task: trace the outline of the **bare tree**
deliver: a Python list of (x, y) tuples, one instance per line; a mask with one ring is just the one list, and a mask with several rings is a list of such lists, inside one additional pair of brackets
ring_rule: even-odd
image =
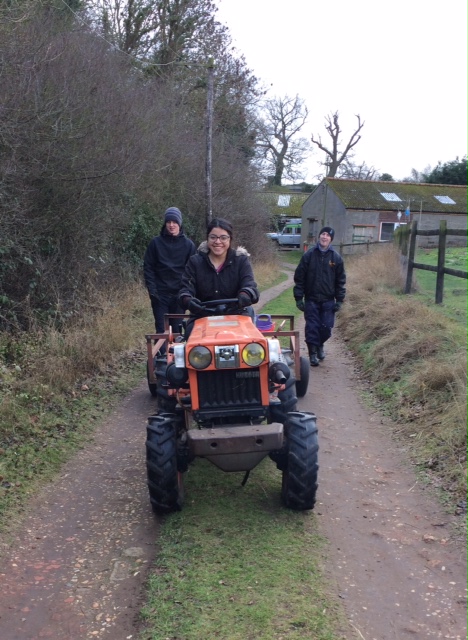
[(340, 166), (337, 173), (337, 177), (342, 178), (360, 180), (375, 180), (379, 179), (378, 171), (375, 167), (367, 165), (365, 161), (360, 162), (362, 163), (353, 162), (351, 158), (347, 157)]
[(337, 111), (326, 116), (326, 123), (325, 128), (331, 139), (331, 148), (327, 147), (322, 141), (320, 135), (316, 138), (312, 135), (311, 140), (318, 148), (325, 152), (327, 159), (323, 164), (327, 169), (326, 173), (327, 177), (335, 177), (339, 168), (347, 158), (351, 157), (350, 153), (361, 138), (360, 132), (365, 123), (361, 121), (360, 114), (356, 115), (358, 122), (358, 126), (349, 139), (343, 151), (340, 150), (340, 137), (342, 133), (339, 123), (339, 113)]
[(294, 98), (288, 97), (277, 97), (266, 101), (264, 105), (264, 117), (259, 120), (256, 144), (265, 169), (273, 173), (273, 184), (281, 186), (282, 178), (286, 177), (293, 180), (302, 177), (299, 167), (305, 159), (310, 148), (308, 141), (304, 138), (298, 138), (297, 135), (305, 124), (308, 114), (308, 110), (303, 100), (297, 94)]

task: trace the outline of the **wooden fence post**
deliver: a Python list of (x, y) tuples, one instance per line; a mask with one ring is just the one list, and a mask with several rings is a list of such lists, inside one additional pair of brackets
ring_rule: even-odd
[(402, 255), (406, 256), (408, 252), (408, 239), (411, 231), (408, 225), (405, 225), (402, 229), (400, 239), (400, 246)]
[(410, 244), (408, 258), (408, 263), (406, 283), (404, 293), (407, 294), (411, 293), (412, 280), (414, 260), (416, 246), (417, 230), (417, 221), (413, 220), (411, 229)]
[(445, 257), (446, 251), (447, 225), (447, 220), (440, 220), (439, 233), (438, 256), (435, 303), (438, 304), (442, 304), (443, 300), (444, 278)]

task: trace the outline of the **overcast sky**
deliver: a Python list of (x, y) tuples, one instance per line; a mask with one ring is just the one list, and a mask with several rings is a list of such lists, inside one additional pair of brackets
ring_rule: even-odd
[[(309, 119), (303, 130), (304, 137), (320, 133), (323, 142), (330, 139), (324, 128), (325, 116), (333, 111), (339, 110), (344, 140), (349, 139), (357, 122), (356, 113), (365, 121), (361, 139), (355, 148), (357, 162), (363, 161), (382, 172), (390, 173), (397, 181), (409, 176), (412, 168), (422, 171), (429, 165), (434, 166), (467, 154), (467, 0), (448, 0), (430, 3), (426, 0), (395, 0), (385, 3), (368, 0), (234, 0), (215, 0), (218, 6), (217, 19), (228, 26), (236, 48), (243, 54), (250, 69), (269, 89), (268, 96), (301, 96), (309, 109)], [(321, 169), (318, 163), (325, 155), (317, 149), (306, 164), (306, 180), (312, 182)]]

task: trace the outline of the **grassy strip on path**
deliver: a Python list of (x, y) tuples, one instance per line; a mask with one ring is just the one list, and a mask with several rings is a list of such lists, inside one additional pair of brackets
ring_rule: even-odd
[(253, 470), (246, 485), (242, 488), (243, 473), (224, 473), (205, 460), (197, 460), (185, 476), (186, 504), (182, 512), (167, 517), (161, 531), (157, 566), (149, 582), (149, 598), (143, 612), (147, 627), (140, 637), (146, 640), (217, 638), (221, 640), (298, 640), (302, 639), (329, 640), (339, 637), (334, 630), (338, 628), (340, 614), (332, 600), (324, 591), (323, 578), (318, 571), (318, 562), (324, 542), (317, 533), (316, 518), (313, 512), (298, 513), (286, 510), (280, 503), (281, 474), (270, 460), (266, 459)]

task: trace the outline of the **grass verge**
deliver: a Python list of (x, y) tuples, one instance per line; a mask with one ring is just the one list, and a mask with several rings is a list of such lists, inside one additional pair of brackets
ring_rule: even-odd
[[(466, 327), (467, 321), (467, 284), (465, 279), (445, 274), (444, 281), (443, 303), (437, 306), (446, 316), (461, 323)], [(414, 296), (426, 304), (433, 306), (435, 299), (437, 273), (418, 269), (413, 271), (414, 282), (416, 290)], [(465, 271), (467, 270), (467, 248), (447, 248), (446, 253), (445, 267)], [(415, 261), (426, 265), (437, 266), (438, 254), (437, 249), (419, 249), (416, 255)]]
[(297, 309), (292, 292), (292, 287), (283, 292), (273, 300), (269, 302), (262, 307), (262, 313), (268, 314), (289, 315), (293, 315), (298, 319), (303, 313)]
[(299, 262), (303, 254), (303, 251), (296, 249), (285, 251), (278, 251), (277, 254), (278, 259), (282, 262), (286, 262), (293, 265), (297, 265)]
[(260, 263), (254, 265), (254, 275), (256, 279), (259, 290), (263, 291), (271, 287), (273, 287), (287, 279), (287, 275), (284, 271), (280, 271), (276, 264)]
[(68, 327), (60, 334), (54, 330), (29, 333), (20, 336), (0, 335), (0, 532), (4, 533), (14, 527), (23, 512), (27, 500), (46, 482), (50, 481), (69, 457), (91, 439), (95, 428), (102, 420), (145, 375), (144, 334), (151, 325), (146, 296), (139, 287), (100, 297), (98, 311), (92, 316)]

